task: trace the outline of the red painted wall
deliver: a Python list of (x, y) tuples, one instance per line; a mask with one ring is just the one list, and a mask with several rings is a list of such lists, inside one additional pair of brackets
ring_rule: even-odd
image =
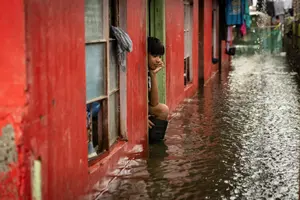
[(183, 76), (184, 72), (184, 6), (182, 0), (166, 0), (166, 66), (166, 74), (167, 72), (166, 80), (167, 100), (167, 104), (172, 112), (177, 106), (185, 97), (189, 97), (193, 95), (197, 91), (198, 87), (198, 73), (199, 67), (198, 48), (198, 44), (199, 24), (198, 15), (199, 9), (198, 0), (195, 0), (193, 6), (193, 51), (192, 49), (193, 57), (193, 79), (192, 83), (185, 88)]
[[(193, 95), (197, 92), (199, 85), (198, 86), (199, 59), (198, 55), (199, 49), (199, 0), (194, 0), (193, 9), (193, 57), (193, 82), (185, 88), (183, 83), (184, 45), (184, 8), (182, 0), (166, 0), (166, 69), (167, 77), (166, 75), (167, 104), (172, 112), (176, 107), (185, 97), (189, 97)], [(219, 64), (212, 64), (212, 11), (213, 7), (212, 0), (208, 1), (204, 1), (204, 20), (203, 24), (204, 28), (204, 39), (203, 43), (204, 61), (204, 81), (207, 82), (219, 69)], [(227, 63), (229, 57), (225, 55), (225, 51), (222, 50), (222, 62)], [(217, 37), (219, 37), (219, 26), (217, 22)], [(218, 44), (216, 48), (220, 48)], [(217, 20), (218, 16), (216, 16)]]
[[(14, 23), (9, 23), (9, 20), (0, 20), (0, 24), (3, 29), (0, 34), (5, 39), (0, 48), (0, 58), (1, 66), (6, 66), (1, 74), (0, 101), (0, 129), (9, 123), (13, 125), (18, 155), (18, 163), (12, 163), (5, 179), (1, 179), (4, 174), (0, 174), (0, 197), (17, 199), (17, 195), (30, 200), (31, 184), (30, 176), (31, 162), (35, 159), (41, 160), (42, 166), (42, 191), (43, 199), (76, 199), (85, 193), (90, 191), (101, 178), (114, 168), (119, 159), (132, 149), (134, 144), (143, 144), (145, 151), (147, 147), (147, 92), (146, 37), (146, 0), (127, 0), (127, 30), (133, 42), (133, 52), (127, 55), (127, 129), (129, 143), (122, 142), (118, 144), (106, 158), (92, 167), (88, 167), (87, 158), (85, 114), (85, 49), (84, 26), (84, 1), (74, 0), (57, 1), (49, 0), (40, 1), (36, 0), (29, 0), (24, 3), (20, 0), (11, 0), (0, 7), (4, 19), (14, 19)], [(194, 76), (193, 83), (188, 87), (184, 89), (183, 76), (184, 39), (183, 34), (184, 23), (183, 5), (181, 0), (166, 0), (166, 43), (167, 103), (172, 110), (186, 97), (196, 93), (198, 86), (198, 0), (194, 1), (193, 45), (193, 63)], [(204, 43), (206, 81), (210, 77), (213, 71), (211, 61), (211, 34), (206, 33)], [(211, 4), (205, 1), (205, 30), (211, 30)]]
[(145, 143), (147, 138), (147, 127), (148, 127), (146, 119), (147, 119), (147, 87), (147, 75), (146, 52), (146, 26), (147, 0), (141, 0), (138, 1), (134, 0), (127, 0), (127, 30), (133, 42), (133, 52), (129, 53), (127, 57), (127, 118), (128, 138), (129, 142), (138, 143)]
[(213, 73), (214, 69), (212, 62), (212, 18), (212, 0), (208, 1), (204, 1), (204, 31), (205, 29), (204, 36), (204, 40), (203, 44), (204, 48), (204, 80), (205, 82), (210, 79)]
[[(84, 11), (84, 1), (62, 1), (44, 1), (28, 0), (26, 4), (26, 19), (28, 63), (28, 93), (30, 100), (28, 107), (30, 113), (25, 117), (24, 130), (28, 134), (25, 141), (27, 149), (30, 149), (28, 157), (32, 160), (41, 158), (42, 162), (43, 194), (43, 199), (73, 199), (87, 192), (106, 174), (111, 170), (125, 151), (130, 149), (130, 145), (119, 144), (112, 151), (110, 155), (94, 166), (88, 168), (87, 155), (85, 121), (85, 74)], [(127, 30), (133, 42), (133, 52), (127, 55), (127, 112), (128, 138), (130, 143), (142, 143), (146, 149), (147, 129), (147, 84), (146, 61), (146, 0), (141, 1), (127, 0)], [(30, 191), (29, 163), (27, 163), (26, 191)]]
[[(2, 41), (0, 47), (0, 63), (1, 69), (0, 78), (1, 82), (0, 87), (0, 141), (7, 143), (6, 142), (3, 137), (3, 132), (7, 125), (11, 125), (14, 131), (12, 135), (16, 138), (10, 142), (15, 147), (10, 151), (14, 151), (16, 161), (7, 160), (8, 167), (1, 159), (1, 167), (5, 165), (9, 168), (4, 172), (0, 172), (0, 199), (17, 199), (19, 195), (23, 192), (23, 189), (19, 187), (22, 183), (24, 179), (23, 167), (24, 155), (22, 145), (22, 141), (24, 134), (20, 127), (22, 121), (22, 117), (25, 113), (26, 96), (25, 92), (26, 88), (25, 44), (24, 22), (23, 0), (11, 0), (9, 1), (2, 1), (0, 9), (1, 14), (0, 25), (1, 29), (0, 34)], [(4, 152), (1, 152), (2, 156)]]
[[(204, 46), (204, 79), (205, 83), (210, 80), (210, 79), (215, 73), (219, 71), (219, 64), (212, 64), (212, 18), (213, 4), (213, 0), (209, 1), (204, 1), (204, 30), (205, 30), (203, 46)], [(219, 59), (220, 57), (222, 61), (222, 68), (225, 66), (229, 64), (230, 58), (225, 52), (225, 41), (222, 41), (221, 47), (218, 42), (217, 45), (217, 49), (222, 48), (220, 56), (218, 51), (217, 53)], [(217, 23), (217, 41), (219, 41), (219, 32), (220, 28), (219, 23)], [(220, 16), (216, 16), (217, 20)]]
[[(68, 0), (60, 1), (46, 0), (42, 1), (34, 0), (27, 0), (25, 6), (27, 43), (26, 43), (27, 52), (28, 96), (30, 100), (28, 106), (28, 114), (25, 118), (24, 125), (24, 130), (26, 134), (25, 140), (26, 148), (29, 149), (28, 155), (31, 160), (41, 158), (42, 166), (42, 189), (43, 199), (75, 199), (83, 193), (83, 186), (87, 183), (88, 173), (85, 116), (85, 64), (84, 1), (80, 0)], [(30, 191), (30, 180), (29, 176), (26, 183), (27, 191)], [(30, 169), (30, 163), (26, 166)]]
[(146, 11), (147, 5), (146, 0), (127, 0), (127, 22), (126, 20), (127, 31), (133, 43), (133, 51), (127, 54), (127, 130), (128, 142), (122, 142), (115, 146), (107, 157), (102, 160), (94, 166), (90, 167), (89, 184), (88, 189), (90, 194), (97, 196), (98, 195), (97, 191), (102, 190), (106, 185), (108, 180), (101, 180), (105, 175), (110, 181), (113, 177), (107, 177), (108, 174), (114, 170), (121, 157), (129, 156), (129, 153), (136, 144), (141, 144), (146, 154), (147, 150), (147, 131), (148, 125), (146, 120), (147, 118), (147, 89), (148, 91), (147, 82), (146, 47)]
[(166, 88), (167, 96), (166, 94), (167, 104), (171, 111), (175, 109), (179, 102), (183, 100), (185, 95), (184, 92), (184, 80), (183, 76), (184, 72), (184, 8), (182, 0), (166, 0), (165, 4), (166, 22), (165, 21), (166, 27)]
[(196, 0), (193, 3), (193, 40), (192, 44), (194, 44), (192, 48), (193, 48), (192, 52), (193, 66), (193, 76), (192, 85), (186, 89), (185, 90), (185, 95), (186, 97), (190, 97), (195, 94), (195, 93), (198, 89), (199, 85), (198, 77), (199, 79), (199, 50), (198, 52), (199, 46), (199, 2), (200, 1)]

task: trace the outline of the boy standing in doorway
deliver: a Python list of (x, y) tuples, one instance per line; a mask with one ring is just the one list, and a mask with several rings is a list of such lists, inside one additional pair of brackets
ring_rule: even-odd
[(151, 137), (158, 133), (160, 135), (160, 139), (163, 139), (167, 127), (168, 121), (169, 109), (167, 105), (160, 103), (159, 102), (158, 88), (157, 77), (157, 73), (164, 67), (164, 63), (161, 59), (165, 52), (164, 46), (158, 38), (152, 37), (148, 37), (148, 97), (149, 115), (150, 117), (148, 121), (149, 129), (149, 137), (151, 140)]

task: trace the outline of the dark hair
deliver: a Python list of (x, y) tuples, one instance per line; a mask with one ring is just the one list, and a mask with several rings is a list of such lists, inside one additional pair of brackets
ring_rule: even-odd
[(281, 18), (277, 15), (276, 18), (277, 20)]
[(154, 56), (160, 56), (164, 55), (165, 51), (164, 45), (161, 42), (158, 38), (152, 37), (148, 37), (148, 53), (149, 53)]

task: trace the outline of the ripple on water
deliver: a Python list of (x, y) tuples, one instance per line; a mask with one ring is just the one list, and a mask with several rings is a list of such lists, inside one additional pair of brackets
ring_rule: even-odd
[(107, 191), (102, 197), (108, 199), (228, 199), (251, 199), (256, 200), (260, 199), (289, 200), (298, 199), (299, 183), (298, 177), (299, 171), (299, 132), (300, 126), (299, 97), (299, 83), (295, 73), (290, 71), (286, 65), (283, 57), (277, 57), (273, 55), (255, 55), (248, 57), (239, 57), (234, 59), (232, 63), (234, 69), (230, 72), (228, 80), (214, 81), (204, 88), (200, 95), (185, 101), (184, 106), (174, 117), (170, 123), (165, 143), (150, 146), (150, 158), (146, 161), (140, 161), (123, 172), (123, 176), (115, 179)]

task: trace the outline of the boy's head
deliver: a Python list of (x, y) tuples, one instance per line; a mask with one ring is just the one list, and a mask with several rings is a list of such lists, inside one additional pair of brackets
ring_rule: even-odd
[(156, 68), (156, 64), (160, 62), (161, 62), (161, 56), (163, 56), (165, 52), (165, 50), (164, 46), (158, 38), (152, 37), (148, 37), (148, 65), (151, 70), (155, 70)]

